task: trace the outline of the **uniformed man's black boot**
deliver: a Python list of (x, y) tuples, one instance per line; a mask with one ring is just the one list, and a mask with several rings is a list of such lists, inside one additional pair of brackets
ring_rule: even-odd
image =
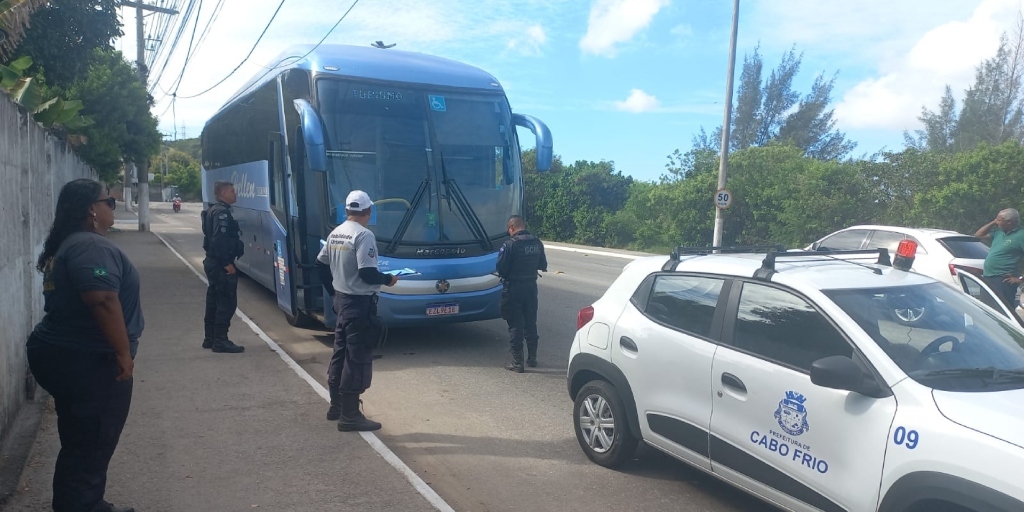
[(526, 346), (527, 346), (527, 357), (526, 362), (527, 366), (532, 367), (537, 367), (537, 342), (528, 342)]
[(359, 408), (361, 403), (358, 394), (350, 393), (342, 393), (342, 397), (341, 401), (342, 407), (341, 417), (337, 425), (338, 431), (375, 431), (380, 429), (382, 425), (365, 417)]
[(330, 405), (325, 418), (330, 421), (336, 421), (341, 418), (342, 404), (342, 394), (335, 392), (330, 392)]
[(212, 351), (218, 353), (240, 353), (244, 351), (244, 347), (235, 344), (227, 338), (227, 328), (215, 327), (215, 335), (212, 346)]
[(524, 368), (523, 353), (522, 348), (517, 350), (513, 349), (510, 350), (510, 354), (512, 358), (510, 362), (505, 366), (506, 369), (517, 373), (524, 373)]
[(214, 329), (212, 325), (204, 325), (205, 334), (204, 339), (202, 344), (202, 348), (207, 349), (211, 349), (213, 345), (214, 337)]

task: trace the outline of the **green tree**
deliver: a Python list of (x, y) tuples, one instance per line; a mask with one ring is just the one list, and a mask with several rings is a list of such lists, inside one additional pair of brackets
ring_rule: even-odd
[[(806, 155), (823, 160), (841, 159), (855, 148), (856, 144), (846, 139), (845, 134), (835, 129), (834, 110), (830, 108), (835, 78), (827, 79), (822, 75), (817, 76), (809, 93), (802, 97), (793, 87), (793, 82), (801, 66), (802, 56), (795, 53), (795, 48), (788, 51), (766, 80), (762, 80), (763, 64), (759, 49), (755, 48), (753, 53), (745, 56), (731, 122), (730, 151), (770, 145), (774, 142), (783, 142), (801, 149)], [(693, 148), (718, 150), (721, 146), (721, 127), (708, 135), (702, 127), (698, 135), (694, 137)]]
[(926, 108), (922, 107), (922, 113), (918, 118), (924, 125), (924, 130), (916, 130), (914, 136), (905, 131), (904, 136), (907, 147), (923, 151), (928, 150), (940, 152), (948, 152), (956, 150), (955, 139), (957, 135), (957, 128), (959, 115), (956, 108), (956, 102), (951, 89), (947, 84), (944, 94), (937, 111), (933, 112)]
[(34, 12), (25, 33), (14, 54), (20, 56), (30, 56), (33, 61), (32, 75), (42, 73), (47, 84), (61, 88), (68, 88), (88, 73), (97, 49), (112, 51), (111, 40), (122, 35), (121, 26), (117, 17), (118, 0), (49, 0), (47, 4)]
[(1024, 99), (1021, 94), (1024, 83), (1024, 17), (1019, 16), (1015, 36), (1012, 41), (1003, 33), (995, 56), (982, 62), (977, 68), (974, 84), (966, 91), (960, 112), (956, 112), (956, 103), (948, 85), (936, 112), (923, 108), (919, 119), (924, 126), (913, 135), (905, 132), (904, 137), (908, 147), (938, 151), (963, 151), (972, 149), (980, 144), (999, 145), (1008, 140), (1021, 141), (1024, 137)]
[(66, 90), (66, 96), (80, 99), (84, 105), (81, 113), (92, 118), (95, 123), (82, 131), (88, 138), (88, 143), (78, 149), (83, 160), (94, 168), (104, 180), (114, 181), (119, 174), (123, 160), (138, 163), (147, 159), (158, 150), (161, 138), (157, 128), (157, 120), (150, 112), (152, 100), (138, 78), (133, 67), (129, 65), (118, 51), (95, 50), (86, 77)]
[(156, 158), (151, 159), (150, 168), (155, 174), (155, 182), (178, 187), (178, 192), (185, 201), (193, 201), (201, 199), (201, 186), (200, 165), (197, 159), (193, 158), (190, 154), (171, 147), (171, 143), (166, 143), (164, 152)]

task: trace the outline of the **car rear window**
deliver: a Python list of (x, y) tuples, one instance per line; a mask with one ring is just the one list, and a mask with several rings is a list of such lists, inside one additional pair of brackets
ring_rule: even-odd
[(976, 259), (984, 259), (988, 256), (989, 249), (980, 239), (970, 236), (963, 236), (959, 237), (947, 237), (938, 239), (939, 243), (945, 247), (955, 258)]

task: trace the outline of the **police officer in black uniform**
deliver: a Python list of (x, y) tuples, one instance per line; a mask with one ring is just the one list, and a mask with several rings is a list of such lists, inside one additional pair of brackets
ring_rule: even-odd
[(227, 338), (231, 320), (237, 308), (237, 284), (238, 276), (234, 261), (243, 254), (244, 249), (238, 224), (234, 219), (231, 212), (231, 205), (235, 203), (237, 198), (233, 183), (226, 181), (216, 181), (214, 185), (214, 192), (217, 202), (202, 214), (202, 224), (204, 236), (203, 248), (207, 252), (203, 263), (208, 282), (205, 318), (205, 336), (202, 346), (218, 353), (239, 353), (244, 351), (244, 347), (235, 344)]
[(538, 271), (547, 271), (547, 262), (542, 242), (528, 231), (522, 218), (517, 215), (510, 217), (507, 226), (511, 238), (505, 242), (499, 250), (497, 265), (497, 272), (503, 283), (503, 288), (500, 306), (502, 316), (509, 325), (511, 362), (505, 368), (520, 374), (524, 371), (523, 350), (523, 342), (525, 337), (527, 349), (526, 364), (532, 367), (537, 366), (536, 356), (538, 339), (537, 324), (538, 294), (537, 283)]

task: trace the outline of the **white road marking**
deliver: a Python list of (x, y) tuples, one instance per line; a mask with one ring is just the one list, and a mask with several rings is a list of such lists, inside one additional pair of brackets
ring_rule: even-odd
[(634, 260), (646, 257), (649, 255), (634, 255), (617, 253), (611, 252), (577, 248), (557, 245), (545, 242), (544, 245), (545, 249), (549, 248), (559, 250), (570, 252), (620, 258)]
[[(422, 496), (438, 510), (444, 512), (454, 512), (453, 508), (444, 501), (434, 490), (403, 462), (372, 432), (359, 432), (360, 436), (386, 461), (403, 475)], [(325, 400), (329, 402), (329, 392), (294, 360), (287, 353), (244, 313), (240, 309), (236, 309), (236, 315), (261, 339), (274, 351), (275, 351), (288, 366), (312, 387), (315, 392)], [(177, 251), (159, 233), (153, 232), (170, 251), (194, 273), (198, 278), (208, 285), (208, 279), (201, 273)]]

